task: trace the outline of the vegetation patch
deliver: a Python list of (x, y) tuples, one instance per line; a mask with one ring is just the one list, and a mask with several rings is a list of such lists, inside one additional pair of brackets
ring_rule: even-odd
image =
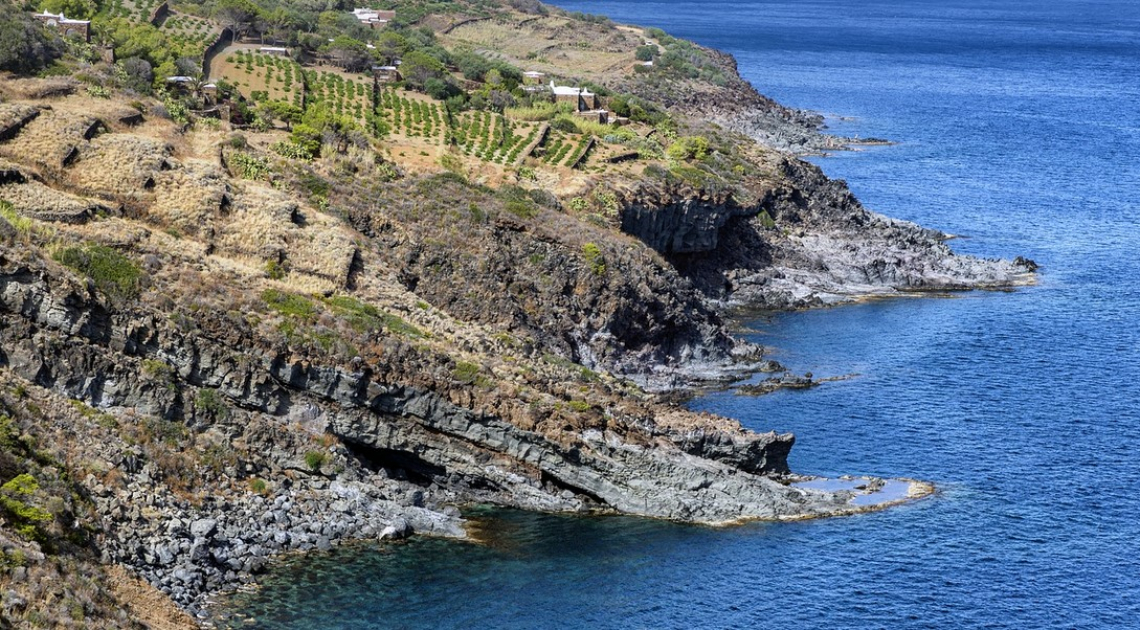
[(276, 289), (267, 289), (261, 293), (262, 299), (270, 309), (284, 316), (306, 319), (313, 318), (317, 314), (317, 309), (312, 300), (306, 297), (297, 294), (280, 291)]
[(604, 257), (600, 249), (595, 243), (590, 242), (583, 245), (583, 254), (590, 269), (596, 275), (605, 275), (607, 269)]
[(56, 251), (53, 256), (56, 261), (90, 278), (98, 289), (110, 297), (124, 300), (137, 297), (140, 292), (143, 278), (143, 273), (130, 258), (107, 246), (96, 244), (89, 244), (85, 246), (71, 246)]
[(318, 473), (328, 460), (328, 454), (323, 451), (314, 450), (304, 453), (304, 462), (311, 472)]
[(222, 419), (228, 417), (229, 413), (229, 409), (222, 395), (215, 389), (202, 388), (198, 391), (194, 400), (194, 406), (196, 410), (209, 417), (217, 419)]
[(461, 383), (468, 384), (473, 384), (478, 380), (481, 367), (475, 363), (464, 361), (459, 361), (452, 370), (452, 375), (455, 380)]

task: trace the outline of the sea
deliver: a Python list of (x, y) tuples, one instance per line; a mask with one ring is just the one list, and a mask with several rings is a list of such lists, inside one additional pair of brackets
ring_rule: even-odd
[(486, 544), (424, 539), (393, 546), (358, 545), (280, 563), (258, 589), (229, 603), (254, 620), (245, 627), (279, 630), (482, 629), (896, 629), (1140, 629), (1140, 1), (1128, 0), (561, 0), (560, 6), (666, 31), (736, 55), (742, 75), (764, 93), (788, 105), (822, 112), (837, 135), (893, 139), (898, 144), (813, 159), (831, 177), (845, 179), (866, 207), (951, 233), (956, 251), (987, 257), (1025, 256), (1042, 265), (1037, 285), (1017, 290), (892, 299), (806, 312), (775, 314), (747, 322), (746, 337), (773, 348), (777, 359), (797, 373), (852, 377), (808, 390), (749, 397), (730, 390), (702, 396), (690, 406), (736, 418), (751, 429), (795, 432), (792, 469), (818, 475), (864, 474), (921, 478), (938, 484), (936, 496), (882, 512), (851, 517), (717, 529), (632, 518), (569, 517), (494, 510), (475, 513)]

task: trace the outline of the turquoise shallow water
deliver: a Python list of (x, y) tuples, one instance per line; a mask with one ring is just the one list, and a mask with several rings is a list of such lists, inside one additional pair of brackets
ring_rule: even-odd
[(785, 391), (757, 399), (718, 392), (692, 405), (737, 418), (754, 429), (796, 432), (791, 467), (806, 473), (901, 475), (933, 480), (942, 491), (931, 499), (877, 514), (804, 523), (758, 524), (719, 530), (631, 519), (587, 519), (506, 512), (486, 515), (487, 545), (424, 540), (386, 549), (364, 546), (291, 561), (268, 577), (262, 590), (237, 602), (265, 629), (509, 628), (1140, 628), (1140, 331), (1140, 74), (1140, 3), (1117, 0), (827, 0), (655, 1), (564, 1), (563, 6), (663, 29), (736, 54), (742, 73), (762, 91), (788, 104), (846, 117), (831, 123), (838, 134), (889, 137), (900, 145), (816, 160), (832, 176), (846, 179), (859, 197), (875, 210), (965, 236), (954, 247), (980, 256), (1029, 256), (1044, 265), (1039, 285), (1014, 292), (976, 292), (946, 298), (901, 299), (760, 319), (749, 336), (777, 349), (777, 358), (799, 373), (859, 376), (806, 391)]

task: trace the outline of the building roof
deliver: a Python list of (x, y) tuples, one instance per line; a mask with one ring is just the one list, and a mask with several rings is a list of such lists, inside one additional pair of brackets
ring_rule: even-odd
[[(352, 13), (359, 21), (367, 23), (385, 23), (390, 20), (380, 17), (381, 10), (362, 8), (355, 8)], [(384, 15), (391, 17), (391, 12), (385, 10)]]
[(77, 20), (66, 18), (62, 12), (58, 15), (50, 13), (46, 10), (40, 14), (34, 14), (34, 17), (41, 17), (55, 19), (61, 24), (80, 24), (89, 25), (91, 21), (85, 20)]
[(527, 71), (522, 74), (527, 77), (536, 78), (545, 76), (544, 72), (532, 71)]
[(595, 95), (585, 88), (564, 86), (557, 86), (552, 79), (549, 86), (556, 96), (592, 96)]

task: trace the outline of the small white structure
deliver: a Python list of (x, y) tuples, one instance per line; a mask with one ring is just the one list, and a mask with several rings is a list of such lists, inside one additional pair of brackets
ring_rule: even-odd
[(402, 76), (397, 66), (393, 65), (384, 65), (382, 66), (373, 66), (372, 71), (376, 80), (382, 83), (390, 83), (397, 82), (402, 80)]
[(281, 47), (266, 47), (264, 46), (259, 48), (259, 52), (263, 54), (279, 56), (288, 56), (289, 52), (287, 48)]
[(33, 14), (33, 18), (39, 21), (49, 28), (55, 28), (61, 34), (66, 36), (83, 37), (84, 41), (90, 42), (90, 28), (91, 22), (87, 20), (76, 20), (67, 18), (62, 11), (59, 15), (49, 13), (46, 9), (43, 13)]
[(354, 8), (353, 13), (354, 17), (364, 24), (374, 28), (379, 28), (384, 26), (391, 20), (395, 18), (395, 11), (389, 10), (380, 10), (364, 8)]
[(579, 112), (597, 109), (597, 102), (596, 95), (585, 88), (564, 86), (557, 86), (552, 79), (550, 82), (550, 88), (554, 95), (556, 102), (569, 102), (575, 105), (575, 111)]

